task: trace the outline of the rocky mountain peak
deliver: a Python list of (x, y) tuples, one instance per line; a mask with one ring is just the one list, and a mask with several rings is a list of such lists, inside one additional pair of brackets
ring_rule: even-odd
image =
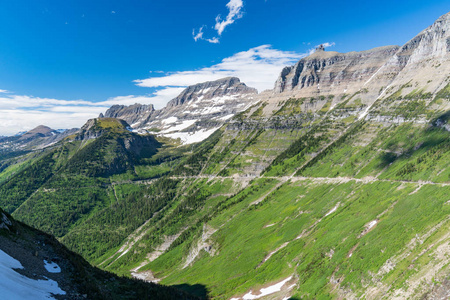
[(82, 126), (77, 135), (76, 140), (86, 140), (96, 138), (100, 136), (104, 133), (108, 131), (113, 131), (120, 132), (127, 131), (130, 127), (127, 122), (121, 119), (111, 118), (106, 118), (102, 118), (90, 119)]
[(237, 113), (242, 111), (249, 107), (255, 101), (254, 97), (258, 94), (257, 90), (248, 86), (235, 77), (228, 77), (217, 80), (205, 82), (190, 86), (183, 90), (180, 95), (170, 101), (163, 109), (155, 110), (152, 105), (147, 105), (135, 104), (131, 106), (127, 106), (115, 105), (108, 109), (104, 115), (99, 115), (99, 120), (106, 118), (116, 118), (124, 120), (130, 124), (133, 129), (140, 133), (145, 133), (149, 132), (175, 139), (180, 139), (182, 143), (187, 143), (198, 142), (206, 138), (223, 124)]
[(51, 136), (57, 134), (57, 131), (54, 130), (47, 126), (41, 125), (40, 125), (35, 128), (26, 132), (21, 135), (20, 136), (18, 140), (22, 142), (27, 141), (41, 137), (46, 137)]
[(143, 117), (147, 119), (152, 115), (155, 110), (152, 104), (145, 105), (136, 103), (130, 106), (120, 105), (114, 105), (107, 110), (104, 114), (100, 114), (98, 118), (117, 118), (122, 119), (126, 121), (130, 124), (134, 124), (143, 118)]
[(55, 131), (54, 130), (47, 126), (43, 125), (40, 125), (29, 131), (27, 132), (30, 133), (36, 133), (47, 134), (53, 131)]
[[(314, 53), (302, 59), (293, 66), (284, 68), (276, 82), (274, 91), (277, 93), (288, 91), (303, 90), (312, 94), (320, 92), (333, 93), (342, 93), (347, 87), (347, 85), (361, 85), (365, 82), (398, 50), (399, 46), (392, 46), (380, 47), (365, 51), (358, 52), (340, 53), (332, 51), (324, 51), (323, 44), (316, 49)], [(339, 86), (339, 91), (332, 90)]]
[(255, 88), (251, 88), (242, 83), (239, 78), (235, 77), (227, 77), (218, 80), (201, 83), (187, 87), (179, 96), (169, 102), (166, 106), (169, 108), (181, 105), (188, 102), (198, 100), (198, 99), (207, 100), (211, 99), (215, 97), (235, 95), (252, 94), (257, 94), (257, 90)]

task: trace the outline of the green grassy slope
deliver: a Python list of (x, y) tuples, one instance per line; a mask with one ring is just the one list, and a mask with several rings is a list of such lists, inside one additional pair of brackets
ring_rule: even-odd
[[(450, 258), (448, 226), (450, 183), (448, 113), (442, 109), (448, 106), (448, 93), (441, 91), (433, 95), (417, 92), (402, 96), (397, 92), (376, 102), (366, 119), (357, 120), (365, 107), (357, 95), (330, 95), (313, 98), (287, 99), (271, 114), (264, 114), (265, 103), (259, 104), (240, 114), (202, 143), (191, 147), (173, 147), (168, 140), (161, 144), (148, 137), (138, 137), (110, 120), (94, 125), (100, 136), (87, 142), (78, 140), (68, 141), (17, 167), (15, 173), (10, 170), (0, 186), (1, 202), (17, 218), (57, 236), (68, 247), (103, 269), (128, 276), (132, 273), (203, 295), (204, 290), (194, 287), (205, 286), (211, 298), (224, 299), (241, 296), (293, 276), (279, 296), (310, 299), (321, 299), (345, 297), (390, 298), (399, 295), (423, 295), (448, 277)], [(332, 99), (338, 99), (338, 104), (331, 108)], [(136, 148), (125, 146), (135, 142)]]

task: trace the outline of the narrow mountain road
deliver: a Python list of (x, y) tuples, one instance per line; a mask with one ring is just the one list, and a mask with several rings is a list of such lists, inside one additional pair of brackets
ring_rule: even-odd
[(213, 178), (221, 179), (244, 180), (261, 178), (274, 179), (279, 180), (283, 183), (290, 180), (297, 181), (311, 181), (319, 183), (343, 183), (352, 181), (364, 183), (382, 182), (401, 183), (409, 184), (426, 185), (446, 186), (450, 186), (450, 182), (446, 182), (418, 181), (401, 180), (389, 179), (379, 179), (375, 177), (365, 177), (361, 178), (349, 177), (314, 177), (294, 176), (296, 172), (289, 176), (221, 176), (212, 176), (207, 175), (189, 176), (171, 176), (170, 179), (215, 179)]

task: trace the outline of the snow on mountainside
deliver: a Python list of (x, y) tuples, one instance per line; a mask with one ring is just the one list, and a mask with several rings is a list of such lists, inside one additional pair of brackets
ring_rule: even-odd
[(60, 295), (64, 295), (67, 293), (60, 289), (57, 282), (49, 279), (43, 280), (44, 279), (36, 280), (32, 279), (18, 273), (15, 269), (24, 269), (21, 263), (4, 252), (0, 249), (0, 289), (2, 292), (3, 299), (18, 299), (18, 298), (26, 300), (54, 299), (50, 294)]
[(179, 139), (181, 143), (186, 144), (199, 142), (205, 139), (237, 113), (243, 111), (256, 102), (257, 89), (248, 87), (237, 78), (233, 77), (229, 77), (218, 80), (202, 83), (187, 87), (180, 95), (169, 102), (166, 107), (160, 110), (154, 110), (152, 105), (144, 105), (136, 104), (128, 107), (115, 105), (106, 111), (104, 115), (100, 115), (100, 117), (111, 117), (123, 119), (129, 123), (133, 129), (139, 133), (151, 133), (174, 139)]

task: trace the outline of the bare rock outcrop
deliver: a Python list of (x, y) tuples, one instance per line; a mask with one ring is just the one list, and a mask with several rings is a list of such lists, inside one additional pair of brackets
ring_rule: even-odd
[(309, 56), (302, 59), (293, 66), (284, 68), (276, 82), (274, 91), (277, 93), (288, 91), (303, 90), (314, 93), (320, 92), (325, 93), (336, 94), (344, 92), (344, 90), (362, 86), (374, 73), (392, 57), (399, 48), (398, 46), (386, 46), (372, 49), (367, 51), (343, 53), (325, 51), (322, 47)]
[(136, 104), (128, 106), (122, 105), (114, 105), (107, 110), (104, 115), (100, 114), (99, 118), (116, 118), (124, 120), (130, 124), (134, 124), (138, 122), (145, 122), (151, 117), (155, 110), (153, 104), (145, 105), (136, 103)]

